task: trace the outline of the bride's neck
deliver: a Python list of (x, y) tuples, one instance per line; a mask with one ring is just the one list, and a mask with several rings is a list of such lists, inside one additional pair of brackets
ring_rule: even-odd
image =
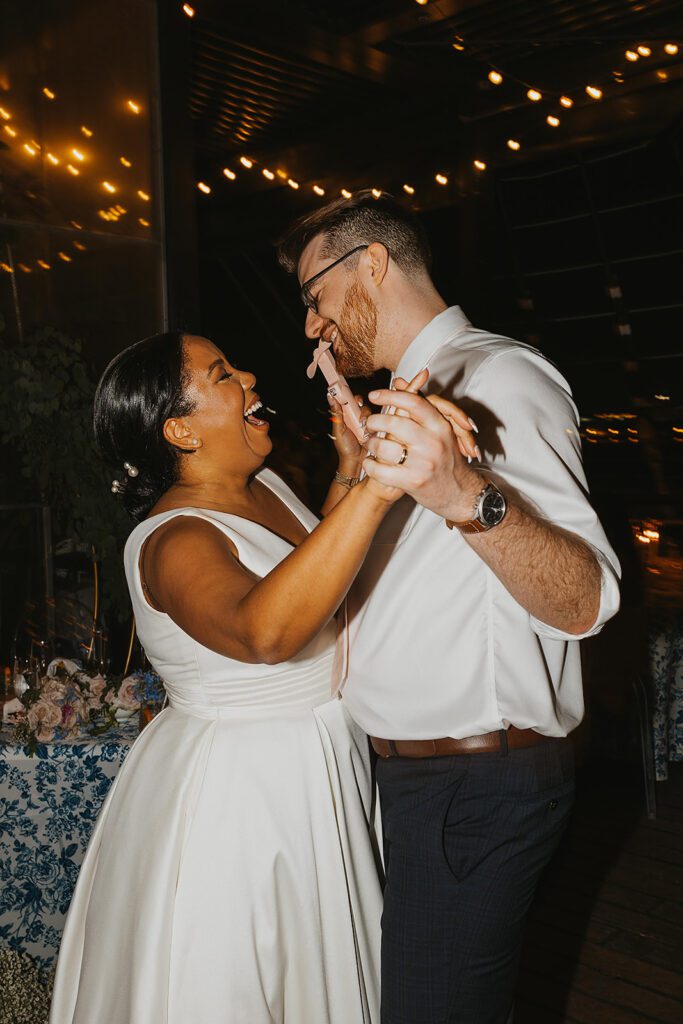
[(179, 501), (188, 506), (215, 508), (250, 506), (255, 500), (254, 487), (255, 473), (248, 476), (238, 475), (228, 475), (220, 479), (207, 479), (181, 480), (175, 483), (166, 496), (175, 502)]

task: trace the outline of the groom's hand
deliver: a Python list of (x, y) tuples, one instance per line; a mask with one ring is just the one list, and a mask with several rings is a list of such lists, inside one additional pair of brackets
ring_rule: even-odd
[(486, 481), (463, 456), (461, 449), (478, 451), (471, 435), (472, 425), (466, 415), (456, 406), (441, 398), (439, 405), (447, 413), (448, 418), (427, 399), (406, 390), (381, 389), (370, 393), (369, 397), (373, 404), (393, 407), (395, 414), (374, 414), (369, 417), (367, 427), (372, 434), (385, 433), (385, 437), (372, 437), (368, 445), (368, 456), (362, 465), (366, 475), (388, 486), (396, 487), (411, 495), (417, 502), (439, 515), (456, 522), (470, 520), (476, 498)]

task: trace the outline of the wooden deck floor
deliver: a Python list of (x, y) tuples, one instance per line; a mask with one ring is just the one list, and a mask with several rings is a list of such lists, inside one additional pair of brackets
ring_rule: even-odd
[(683, 1024), (683, 764), (673, 766), (669, 781), (657, 785), (657, 818), (652, 822), (646, 818), (637, 774), (617, 762), (587, 765), (581, 773), (575, 815), (556, 858), (547, 871), (536, 900), (528, 928), (519, 985), (515, 1024)]

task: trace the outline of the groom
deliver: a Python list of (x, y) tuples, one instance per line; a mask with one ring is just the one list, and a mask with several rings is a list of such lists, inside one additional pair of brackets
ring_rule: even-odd
[[(576, 410), (566, 380), (536, 349), (473, 327), (458, 306), (448, 308), (430, 280), (430, 248), (419, 222), (399, 203), (364, 192), (332, 203), (294, 224), (280, 246), (280, 264), (298, 276), (306, 309), (306, 336), (331, 342), (339, 371), (354, 378), (389, 368), (397, 390), (372, 392), (369, 399), (431, 427), (432, 449), (416, 442), (411, 418), (377, 413), (367, 423), (374, 436), (362, 468), (366, 474), (407, 491), (380, 528), (348, 599), (348, 652), (342, 694), (349, 712), (368, 733), (375, 751), (384, 830), (386, 879), (382, 960), (382, 1024), (502, 1024), (510, 1018), (524, 925), (538, 879), (564, 829), (573, 799), (573, 760), (568, 735), (583, 718), (579, 638), (597, 633), (618, 608), (618, 563), (587, 496)], [(426, 399), (401, 390), (424, 366), (431, 372), (424, 392), (443, 395), (460, 405), (478, 426), (481, 461), (462, 458), (449, 426)], [(349, 434), (343, 438), (339, 493), (359, 475), (361, 452)]]

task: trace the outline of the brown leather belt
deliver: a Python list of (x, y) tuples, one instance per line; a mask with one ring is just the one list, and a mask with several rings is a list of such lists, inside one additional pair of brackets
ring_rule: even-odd
[(509, 728), (459, 739), (448, 737), (431, 740), (392, 740), (370, 737), (371, 744), (375, 752), (382, 758), (400, 757), (417, 758), (489, 752), (506, 752), (506, 749), (514, 749), (528, 747), (547, 741), (549, 738), (531, 729), (520, 729), (510, 726)]

